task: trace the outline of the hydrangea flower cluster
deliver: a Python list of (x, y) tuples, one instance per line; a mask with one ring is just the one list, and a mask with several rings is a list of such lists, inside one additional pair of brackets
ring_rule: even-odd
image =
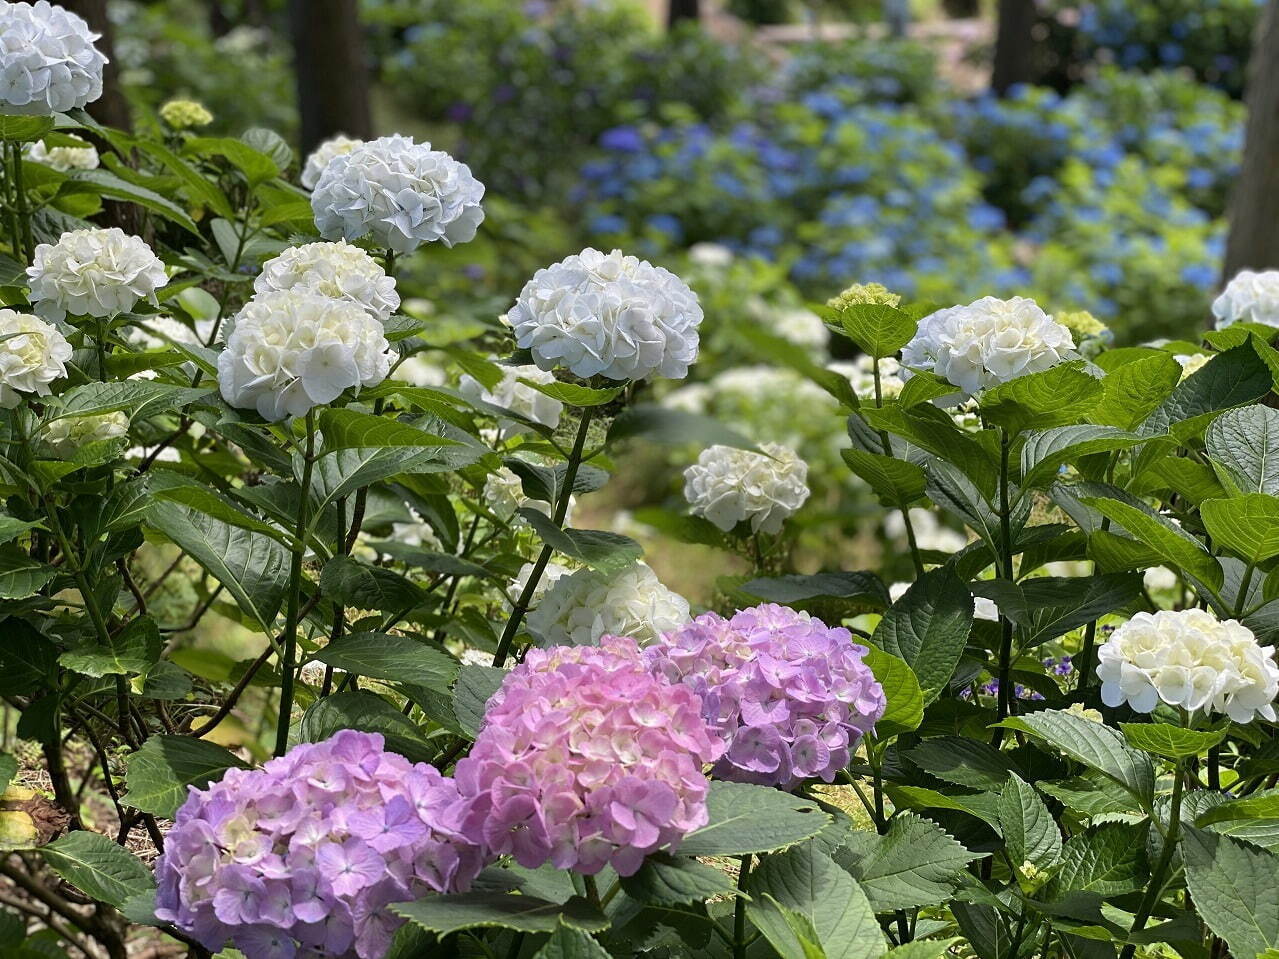
[(799, 510), (810, 494), (807, 484), (807, 466), (792, 449), (778, 444), (763, 444), (759, 452), (718, 445), (703, 449), (696, 464), (686, 468), (684, 494), (694, 514), (704, 517), (724, 531), (729, 531), (742, 522), (749, 521), (752, 532), (778, 533), (785, 520)]
[(60, 172), (69, 172), (73, 170), (89, 170), (98, 168), (100, 161), (98, 151), (91, 145), (86, 143), (82, 146), (48, 146), (43, 139), (30, 144), (26, 152), (26, 159), (49, 167)]
[(108, 59), (93, 45), (98, 37), (81, 17), (44, 0), (33, 3), (0, 1), (0, 104), (4, 113), (28, 115), (50, 115), (85, 106), (101, 97), (103, 68)]
[(255, 280), (254, 289), (257, 294), (289, 290), (309, 292), (355, 304), (383, 323), (400, 307), (400, 301), (395, 282), (367, 252), (342, 240), (335, 242), (315, 242), (289, 248), (263, 264), (261, 272)]
[(155, 292), (169, 282), (164, 264), (143, 240), (114, 227), (106, 229), (86, 229), (64, 232), (56, 244), (43, 243), (36, 247), (33, 262), (26, 270), (30, 288), (30, 299), (37, 312), (50, 319), (60, 320), (68, 316), (108, 317), (131, 310), (141, 299), (155, 301)]
[(884, 305), (897, 308), (901, 302), (901, 295), (890, 291), (881, 283), (868, 283), (866, 284), (853, 284), (834, 297), (828, 299), (827, 305), (833, 309), (841, 310), (860, 305)]
[(382, 735), (345, 730), (320, 743), (300, 745), (256, 770), (233, 769), (205, 790), (192, 788), (178, 814), (155, 873), (158, 883), (156, 915), (186, 931), (213, 952), (229, 941), (248, 956), (325, 956), (343, 959), (375, 959), (384, 955), (401, 920), (385, 908), (391, 903), (415, 900), (428, 892), (465, 891), (485, 863), (480, 848), (463, 832), (463, 806), (455, 783), (427, 764), (415, 764), (384, 750)]
[[(554, 429), (558, 426), (563, 410), (563, 403), (537, 390), (523, 381), (547, 385), (555, 382), (554, 375), (534, 365), (501, 366), (502, 379), (489, 389), (469, 374), (461, 376), (458, 390), (468, 399), (503, 408), (541, 425)], [(509, 417), (501, 417), (497, 422), (502, 437), (508, 437), (529, 431), (527, 426)]]
[[(868, 355), (863, 354), (853, 361), (830, 363), (827, 368), (847, 378), (855, 394), (860, 398), (874, 398), (875, 392), (873, 359)], [(884, 357), (879, 360), (880, 388), (880, 396), (884, 399), (895, 398), (900, 394), (905, 385), (903, 374), (909, 375), (908, 371), (903, 371), (897, 359), (893, 357)]]
[(205, 127), (212, 123), (214, 118), (211, 112), (200, 102), (187, 99), (172, 99), (161, 105), (158, 112), (162, 120), (173, 130), (185, 130)]
[(652, 851), (676, 848), (684, 835), (708, 822), (706, 803), (709, 784), (701, 766), (716, 760), (725, 748), (702, 718), (702, 702), (690, 688), (665, 682), (646, 668), (634, 640), (608, 636), (599, 647), (534, 649), (508, 675), (486, 709), (485, 720), (470, 755), (457, 763), (456, 778), (461, 796), (471, 804), (466, 820), (467, 834), (491, 855), (511, 855), (524, 867), (535, 868), (549, 861), (556, 867), (593, 875), (609, 864), (622, 876), (632, 875)]
[(523, 289), (507, 316), (520, 348), (530, 349), (537, 365), (546, 371), (560, 366), (585, 379), (599, 374), (613, 380), (641, 380), (655, 374), (671, 378), (683, 378), (697, 355), (703, 313), (696, 296), (683, 281), (668, 271), (615, 249), (607, 254), (590, 247), (556, 264), (538, 271)]
[(349, 137), (340, 134), (319, 144), (313, 152), (306, 158), (301, 175), (301, 183), (307, 190), (314, 190), (325, 168), (334, 157), (348, 154), (364, 144), (363, 140)]
[(1274, 662), (1275, 648), (1260, 646), (1251, 630), (1235, 620), (1220, 620), (1208, 610), (1192, 608), (1179, 611), (1139, 612), (1117, 629), (1098, 650), (1097, 674), (1102, 683), (1102, 702), (1113, 708), (1125, 702), (1136, 712), (1149, 713), (1161, 702), (1187, 710), (1228, 715), (1234, 722), (1247, 723), (1259, 716), (1274, 722), (1276, 713), (1273, 703), (1279, 692), (1279, 666)]
[(646, 659), (658, 674), (692, 689), (702, 698), (704, 715), (728, 747), (711, 772), (718, 778), (792, 789), (806, 780), (820, 778), (830, 783), (838, 771), (846, 767), (858, 738), (872, 729), (887, 707), (884, 691), (862, 659), (868, 649), (853, 643), (848, 629), (830, 627), (807, 614), (771, 603), (737, 612), (730, 620), (713, 613), (703, 614), (644, 651)]
[(968, 305), (939, 310), (921, 320), (915, 336), (901, 352), (901, 364), (906, 367), (931, 370), (970, 395), (983, 389), (1027, 374), (1046, 370), (1068, 358), (1075, 346), (1069, 330), (1052, 319), (1031, 298), (1019, 297), (1003, 300), (988, 295)]
[(1212, 310), (1220, 328), (1244, 321), (1279, 327), (1279, 269), (1260, 272), (1244, 270), (1234, 276), (1212, 304)]
[[(571, 574), (573, 570), (566, 566), (550, 561), (546, 566), (531, 597), (531, 608), (537, 608), (549, 590), (563, 577)], [(508, 585), (506, 593), (512, 603), (517, 602), (527, 585), (535, 564), (531, 562), (524, 564), (515, 578)]]
[(638, 562), (612, 574), (586, 567), (561, 578), (548, 590), (538, 606), (527, 618), (528, 628), (546, 645), (590, 645), (607, 635), (631, 636), (642, 644), (655, 640), (661, 635), (686, 623), (689, 618), (689, 601), (662, 584), (652, 569), (642, 562)]
[(80, 449), (90, 444), (120, 439), (127, 435), (130, 423), (128, 415), (121, 411), (81, 416), (63, 416), (50, 422), (43, 432), (41, 440), (56, 457), (65, 458), (72, 456)]
[[(487, 477), (483, 492), (485, 502), (489, 509), (501, 520), (509, 522), (519, 509), (528, 507), (550, 516), (554, 505), (525, 495), (522, 478), (509, 468), (503, 465)], [(571, 497), (564, 521), (564, 526), (570, 526), (572, 511), (576, 501)]]
[(54, 380), (67, 375), (66, 362), (71, 359), (73, 349), (64, 336), (53, 326), (32, 315), (0, 308), (0, 408), (11, 409), (18, 405), (24, 392), (44, 396), (51, 394), (50, 385)]
[(324, 167), (311, 195), (317, 230), (327, 239), (372, 237), (375, 243), (399, 253), (409, 253), (423, 243), (438, 241), (449, 247), (473, 239), (485, 215), (480, 205), (485, 189), (466, 166), (442, 151), (433, 150), (428, 142), (420, 144), (405, 136), (393, 135), (370, 141), (332, 157)]
[(380, 323), (365, 310), (350, 302), (295, 289), (257, 295), (242, 308), (218, 362), (218, 379), (223, 398), (234, 407), (255, 408), (266, 419), (276, 421), (290, 415), (299, 417), (316, 405), (332, 402), (346, 389), (374, 386), (387, 376), (393, 356)]

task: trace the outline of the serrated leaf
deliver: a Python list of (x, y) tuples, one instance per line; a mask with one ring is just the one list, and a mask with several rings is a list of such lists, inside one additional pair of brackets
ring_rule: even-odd
[(1174, 531), (1159, 520), (1140, 509), (1119, 501), (1101, 497), (1085, 497), (1082, 502), (1119, 524), (1143, 544), (1155, 552), (1166, 565), (1173, 566), (1198, 579), (1214, 591), (1220, 590), (1224, 581), (1224, 576), (1219, 562), (1191, 538)]
[(541, 383), (531, 379), (519, 379), (520, 383), (564, 404), (580, 408), (595, 407), (605, 405), (613, 401), (624, 392), (625, 386), (597, 389), (577, 384), (562, 382)]
[(41, 139), (54, 128), (54, 118), (50, 116), (0, 115), (0, 141), (23, 143), (30, 143)]
[(974, 605), (972, 595), (950, 566), (945, 566), (923, 574), (887, 611), (872, 635), (872, 642), (882, 650), (903, 660), (914, 672), (923, 693), (925, 706), (936, 699), (948, 684), (963, 652), (972, 626)]
[(891, 603), (888, 591), (881, 580), (873, 573), (861, 571), (852, 572), (838, 571), (804, 575), (796, 574), (752, 579), (738, 587), (740, 591), (768, 602), (792, 605), (812, 600), (837, 600), (854, 608), (883, 609)]
[(1214, 541), (1236, 553), (1247, 562), (1255, 564), (1279, 555), (1279, 497), (1263, 493), (1249, 493), (1242, 496), (1204, 501), (1199, 509), (1205, 528)]
[(766, 787), (740, 783), (711, 781), (707, 802), (709, 819), (707, 824), (688, 834), (677, 848), (681, 855), (700, 857), (723, 857), (775, 851), (813, 837), (829, 822), (829, 818), (811, 801)]
[(629, 897), (641, 903), (662, 906), (674, 906), (702, 902), (713, 897), (732, 895), (735, 886), (726, 873), (720, 870), (687, 857), (678, 857), (660, 852), (648, 856), (639, 870), (631, 876), (621, 878), (622, 888)]
[(1001, 794), (999, 816), (1009, 860), (1018, 868), (1027, 860), (1043, 870), (1057, 863), (1062, 851), (1062, 838), (1055, 820), (1034, 788), (1013, 773), (1008, 779)]
[(882, 505), (904, 509), (924, 496), (927, 483), (926, 475), (921, 467), (910, 461), (850, 448), (841, 450), (841, 455), (853, 473), (870, 485)]
[(879, 408), (862, 408), (861, 415), (872, 428), (898, 436), (951, 464), (961, 473), (986, 497), (992, 496), (996, 489), (999, 472), (997, 463), (984, 446), (972, 435), (960, 429), (946, 412), (927, 404), (905, 409), (891, 403)]
[(379, 696), (367, 691), (335, 693), (317, 701), (307, 709), (299, 725), (299, 739), (304, 742), (320, 742), (345, 729), (380, 734), (384, 739), (386, 748), (403, 756), (413, 762), (428, 762), (437, 758), (437, 750), (425, 739), (415, 723), (407, 718), (398, 708)]
[(1193, 829), (1187, 829), (1182, 843), (1187, 885), (1199, 915), (1212, 931), (1226, 941), (1233, 956), (1253, 956), (1279, 946), (1279, 885), (1274, 881), (1279, 869), (1279, 858), (1272, 853), (1250, 847), (1228, 837)]
[(64, 653), (59, 657), (60, 664), (76, 672), (95, 678), (110, 675), (133, 675), (145, 673), (159, 661), (163, 645), (158, 626), (149, 616), (140, 616), (111, 637), (108, 643), (91, 641)]
[(128, 790), (124, 798), (134, 808), (171, 820), (187, 796), (188, 786), (202, 787), (209, 782), (220, 779), (226, 770), (244, 765), (233, 753), (213, 743), (182, 736), (158, 735), (149, 738), (140, 749), (129, 757), (126, 778)]
[(903, 660), (872, 646), (863, 660), (882, 687), (887, 701), (885, 712), (876, 724), (875, 734), (878, 739), (886, 739), (899, 733), (912, 731), (918, 728), (923, 719), (924, 695), (914, 673)]
[(1181, 378), (1181, 366), (1170, 353), (1161, 352), (1157, 354), (1142, 357), (1117, 367), (1107, 369), (1107, 373), (1102, 381), (1103, 391), (1101, 399), (1088, 415), (1093, 423), (1130, 430), (1142, 423), (1176, 388)]
[(346, 556), (336, 556), (324, 565), (320, 580), (320, 588), (327, 598), (348, 607), (397, 612), (409, 610), (425, 601), (426, 595), (422, 589), (402, 575), (384, 567), (374, 566)]
[(835, 853), (835, 860), (855, 877), (877, 913), (942, 903), (952, 896), (962, 872), (977, 857), (937, 825), (912, 813), (901, 813), (893, 818), (887, 833), (882, 836), (867, 832), (853, 833), (848, 844)]
[(329, 643), (315, 654), (315, 659), (342, 670), (373, 678), (407, 683), (441, 692), (447, 692), (457, 677), (460, 665), (452, 656), (429, 644), (402, 635), (371, 632), (347, 634)]
[(529, 507), (522, 507), (516, 513), (529, 523), (543, 540), (557, 551), (590, 567), (608, 573), (617, 572), (630, 566), (640, 559), (643, 554), (643, 548), (633, 539), (610, 531), (567, 529), (561, 529), (544, 513)]
[(1219, 823), (1237, 820), (1279, 819), (1279, 793), (1271, 792), (1267, 794), (1251, 796), (1240, 799), (1227, 800), (1214, 806), (1196, 818), (1195, 825), (1200, 828)]
[(465, 663), (461, 668), (454, 689), (454, 710), (459, 723), (473, 738), (478, 732), (484, 716), (487, 702), (500, 687), (507, 673), (506, 669)]
[(1274, 383), (1272, 372), (1250, 340), (1215, 356), (1202, 368), (1178, 384), (1169, 397), (1143, 422), (1139, 431), (1145, 435), (1170, 433), (1182, 441), (1198, 434), (1221, 411), (1255, 402), (1272, 391)]
[(1120, 727), (1128, 744), (1134, 748), (1163, 758), (1175, 760), (1201, 755), (1224, 739), (1228, 729), (1224, 728), (1218, 731), (1198, 731), (1163, 723), (1121, 723)]
[(1030, 428), (1044, 429), (1076, 422), (1100, 402), (1103, 390), (1102, 381), (1084, 370), (1084, 361), (1072, 361), (1038, 372), (1027, 374), (989, 388), (980, 397), (981, 414), (985, 420), (1015, 434)]
[(34, 595), (57, 574), (57, 568), (29, 557), (22, 551), (12, 547), (1, 547), (0, 552), (0, 599), (23, 599)]
[(529, 895), (505, 895), (486, 893), (465, 893), (450, 895), (433, 895), (414, 902), (391, 905), (391, 911), (428, 930), (443, 936), (466, 929), (481, 928), (504, 928), (526, 933), (553, 933), (561, 925), (585, 932), (599, 932), (609, 927), (608, 919), (595, 907), (581, 897), (574, 897), (562, 904), (548, 902)]
[(1077, 424), (1036, 431), (1027, 436), (1023, 445), (1020, 458), (1023, 489), (1050, 485), (1063, 465), (1076, 461), (1083, 456), (1126, 449), (1139, 445), (1149, 439), (1111, 427), (1088, 424)]
[(1262, 405), (1253, 405), (1229, 411), (1216, 418), (1206, 431), (1204, 440), (1207, 453), (1212, 460), (1228, 471), (1242, 491), (1279, 495), (1279, 411)]
[(978, 789), (1000, 791), (1011, 774), (1019, 771), (1010, 756), (982, 741), (956, 736), (945, 736), (927, 739), (905, 753), (905, 757), (933, 776), (958, 785)]
[(1061, 864), (1043, 895), (1047, 901), (1063, 898), (1068, 892), (1090, 892), (1107, 898), (1145, 888), (1151, 875), (1144, 844), (1150, 827), (1146, 824), (1107, 823), (1073, 836), (1064, 843)]
[(132, 896), (154, 888), (155, 882), (146, 866), (128, 851), (105, 836), (81, 830), (73, 832), (41, 848), (41, 853), (48, 864), (58, 875), (92, 898), (119, 907)]
[(537, 953), (533, 959), (610, 959), (608, 952), (587, 932), (561, 924)]
[(820, 315), (848, 337), (865, 353), (873, 357), (882, 358), (894, 355), (910, 341), (917, 328), (917, 321), (902, 311), (887, 304), (855, 304), (841, 309), (824, 308), (820, 310)]

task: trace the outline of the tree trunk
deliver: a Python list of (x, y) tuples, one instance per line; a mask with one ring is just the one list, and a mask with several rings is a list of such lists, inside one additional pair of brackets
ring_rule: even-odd
[(975, 18), (980, 15), (980, 0), (942, 0), (942, 6), (947, 16), (952, 19), (960, 19)]
[(1034, 82), (1034, 49), (1033, 30), (1036, 18), (1035, 0), (999, 0), (998, 13), (998, 25), (991, 85), (996, 94), (1003, 97), (1013, 85)]
[(883, 14), (890, 36), (896, 39), (900, 39), (906, 36), (909, 24), (910, 16), (909, 4), (908, 0), (883, 0)]
[(92, 117), (102, 124), (127, 131), (131, 129), (130, 111), (119, 82), (119, 69), (115, 56), (113, 27), (108, 17), (106, 0), (61, 0), (61, 5), (82, 17), (88, 24), (91, 30), (101, 35), (95, 45), (109, 60), (103, 72), (103, 95), (96, 101), (88, 105), (87, 110)]
[(289, 0), (289, 19), (294, 51), (295, 69), (301, 125), (301, 145), (304, 153), (309, 152), (322, 141), (339, 133), (361, 138), (372, 137), (372, 129), (367, 68), (358, 17), (357, 0)]
[(668, 28), (673, 27), (681, 21), (685, 20), (698, 21), (700, 17), (700, 0), (669, 0), (667, 24)]
[(1250, 62), (1246, 98), (1248, 113), (1242, 169), (1234, 190), (1230, 212), (1230, 226), (1224, 266), (1224, 279), (1232, 278), (1240, 269), (1279, 268), (1279, 0), (1270, 0), (1259, 25)]

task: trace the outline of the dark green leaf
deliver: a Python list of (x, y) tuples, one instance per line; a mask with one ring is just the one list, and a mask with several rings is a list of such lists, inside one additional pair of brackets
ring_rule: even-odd
[(585, 932), (599, 932), (609, 927), (608, 919), (584, 898), (575, 897), (560, 905), (526, 895), (504, 895), (484, 893), (466, 893), (450, 895), (431, 895), (415, 902), (397, 904), (390, 907), (393, 912), (426, 929), (443, 936), (465, 929), (489, 927), (510, 929), (526, 933), (554, 933), (561, 925)]
[(45, 860), (58, 875), (92, 898), (119, 907), (131, 896), (154, 888), (155, 882), (146, 866), (132, 854), (103, 835), (85, 831), (75, 831), (43, 847), (41, 852)]
[(887, 612), (875, 630), (872, 640), (879, 648), (903, 660), (915, 673), (926, 704), (934, 700), (946, 688), (965, 648), (972, 625), (974, 604), (971, 594), (949, 565), (923, 574)]
[(640, 903), (662, 906), (674, 906), (702, 902), (713, 897), (732, 895), (735, 886), (726, 874), (720, 870), (687, 857), (678, 857), (660, 852), (649, 856), (637, 873), (621, 879), (621, 886), (628, 896)]
[(214, 743), (182, 736), (159, 735), (150, 737), (129, 759), (126, 780), (128, 791), (124, 798), (128, 804), (144, 812), (171, 819), (187, 797), (188, 787), (202, 787), (211, 781), (220, 779), (226, 770), (244, 765), (236, 756)]
[(701, 857), (722, 857), (774, 851), (813, 837), (830, 821), (813, 802), (768, 787), (730, 782), (711, 781), (707, 803), (709, 820), (707, 824), (687, 835), (677, 850), (682, 855)]

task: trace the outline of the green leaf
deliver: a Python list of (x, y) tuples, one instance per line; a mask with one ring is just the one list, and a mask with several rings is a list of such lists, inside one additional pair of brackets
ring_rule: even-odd
[(835, 853), (834, 860), (853, 874), (877, 913), (942, 903), (951, 898), (968, 864), (979, 857), (968, 850), (937, 825), (912, 813), (900, 813), (893, 818), (885, 836), (861, 831), (851, 834), (849, 843)]
[(1156, 553), (1164, 564), (1177, 568), (1198, 579), (1215, 592), (1220, 590), (1225, 580), (1219, 561), (1213, 557), (1194, 539), (1175, 531), (1155, 517), (1140, 509), (1117, 500), (1101, 497), (1085, 497), (1081, 501), (1124, 528), (1133, 536)]
[(1132, 794), (1148, 810), (1153, 800), (1155, 779), (1153, 765), (1147, 756), (1128, 747), (1119, 731), (1062, 710), (1046, 710), (1004, 720), (1000, 725), (1029, 733), (1070, 758), (1112, 778)]
[(58, 660), (64, 667), (94, 678), (109, 675), (133, 675), (145, 673), (159, 661), (163, 645), (158, 626), (149, 616), (142, 616), (133, 620), (124, 628), (110, 638), (109, 645), (91, 641), (61, 655)]
[(614, 421), (609, 429), (608, 438), (610, 445), (631, 438), (640, 438), (650, 442), (668, 445), (693, 445), (703, 447), (717, 445), (754, 451), (757, 445), (744, 435), (710, 417), (681, 410), (641, 404), (624, 410)]
[(794, 574), (753, 579), (738, 587), (739, 591), (766, 601), (786, 605), (794, 605), (816, 600), (834, 600), (848, 609), (879, 610), (890, 605), (890, 597), (887, 589), (875, 574), (862, 571), (832, 571), (806, 575)]
[(220, 779), (227, 769), (245, 766), (235, 755), (214, 743), (182, 736), (158, 735), (149, 738), (140, 749), (129, 757), (126, 780), (128, 791), (124, 798), (134, 808), (171, 820), (187, 797), (188, 787), (202, 787), (212, 781)]
[(1279, 497), (1263, 493), (1249, 493), (1242, 496), (1220, 499), (1211, 499), (1201, 503), (1201, 517), (1207, 531), (1214, 541), (1236, 553), (1249, 563), (1255, 564), (1279, 555)]
[(768, 787), (730, 782), (711, 781), (707, 802), (709, 818), (707, 824), (687, 835), (678, 848), (680, 855), (699, 857), (725, 857), (774, 851), (813, 837), (830, 821), (813, 802)]
[(1015, 434), (1030, 428), (1042, 429), (1074, 423), (1091, 410), (1100, 400), (1103, 390), (1102, 381), (1084, 370), (1084, 361), (1072, 361), (1038, 372), (1018, 377), (990, 388), (980, 396), (981, 414), (985, 420)]
[(1255, 402), (1272, 391), (1273, 374), (1253, 343), (1249, 341), (1215, 356), (1201, 369), (1179, 383), (1172, 393), (1142, 424), (1139, 432), (1149, 435), (1171, 432), (1178, 439), (1183, 441), (1198, 434), (1221, 411)]
[(399, 445), (339, 449), (321, 454), (316, 461), (311, 493), (315, 504), (315, 515), (319, 515), (337, 500), (351, 495), (360, 489), (400, 474), (431, 473), (452, 471), (473, 463), (489, 452), (483, 447), (458, 444), (449, 446), (433, 446)]
[(658, 906), (675, 906), (703, 902), (713, 897), (732, 895), (735, 886), (725, 872), (690, 858), (659, 852), (647, 857), (639, 870), (633, 875), (621, 878), (621, 886), (628, 896), (638, 902)]
[(24, 599), (35, 594), (57, 574), (57, 568), (30, 558), (22, 551), (14, 547), (0, 547), (0, 599)]
[(1139, 575), (1125, 572), (1083, 577), (1033, 577), (1014, 584), (1006, 580), (984, 580), (970, 584), (973, 592), (993, 600), (999, 607), (1001, 612), (1017, 624), (1021, 643), (1026, 647), (1037, 646), (1097, 619), (1101, 616), (1131, 603), (1139, 597), (1142, 584)]
[(361, 609), (400, 612), (413, 609), (425, 601), (426, 595), (422, 589), (402, 575), (384, 567), (371, 565), (346, 556), (337, 556), (326, 563), (320, 578), (320, 590), (330, 599), (345, 606)]
[(602, 406), (612, 402), (625, 391), (625, 385), (601, 389), (596, 389), (577, 384), (562, 382), (541, 383), (527, 379), (519, 379), (520, 383), (567, 405), (582, 408)]
[(1162, 723), (1121, 723), (1120, 727), (1128, 744), (1134, 748), (1150, 754), (1173, 760), (1202, 755), (1225, 738), (1228, 728), (1215, 731), (1198, 731)]
[(54, 128), (54, 120), (52, 116), (0, 115), (0, 141), (23, 143), (31, 143), (41, 139)]
[(1216, 418), (1208, 428), (1204, 438), (1207, 454), (1214, 462), (1227, 471), (1242, 491), (1279, 495), (1279, 411), (1262, 405), (1252, 405), (1229, 411)]
[(564, 925), (560, 925), (538, 952), (534, 954), (534, 959), (610, 959), (609, 953), (587, 932)]
[(901, 310), (882, 304), (859, 304), (840, 309), (820, 308), (819, 313), (830, 323), (840, 329), (865, 353), (873, 357), (882, 358), (894, 355), (912, 339), (917, 327), (917, 322)]
[(1279, 794), (1271, 792), (1265, 795), (1250, 796), (1245, 798), (1224, 801), (1214, 806), (1196, 818), (1195, 825), (1200, 828), (1223, 822), (1238, 820), (1279, 819)]
[(927, 739), (904, 754), (907, 759), (934, 777), (962, 786), (978, 789), (999, 791), (1017, 769), (1008, 753), (996, 749), (982, 741), (956, 736), (945, 736)]
[(32, 529), (42, 525), (39, 521), (22, 521), (10, 516), (0, 516), (0, 544), (6, 543)]
[[(170, 150), (156, 141), (138, 140), (135, 146), (161, 163), (182, 182), (182, 186), (189, 200), (208, 207), (220, 216), (229, 219), (234, 217), (234, 211), (229, 201), (216, 184)], [(313, 213), (307, 203), (307, 218), (313, 221)]]
[(231, 165), (244, 174), (251, 188), (272, 179), (280, 174), (280, 168), (275, 159), (241, 140), (230, 138), (199, 137), (187, 140), (186, 151), (202, 156), (217, 156), (226, 159)]
[(509, 929), (527, 933), (553, 933), (562, 926), (588, 933), (600, 932), (608, 928), (609, 921), (599, 910), (584, 899), (576, 896), (561, 904), (549, 902), (529, 895), (509, 895), (478, 892), (450, 895), (431, 895), (415, 902), (391, 905), (391, 911), (428, 930), (443, 936), (466, 929), (490, 927)]
[(998, 833), (1001, 829), (999, 814), (1000, 796), (995, 792), (962, 793), (958, 792), (946, 793), (923, 787), (887, 784), (885, 789), (896, 810), (913, 809), (919, 810), (942, 809), (958, 811), (987, 823)]
[(870, 485), (882, 505), (904, 509), (924, 496), (927, 483), (926, 475), (921, 467), (910, 461), (850, 448), (841, 450), (841, 455), (853, 473)]
[(875, 630), (872, 641), (878, 648), (903, 660), (914, 672), (924, 696), (925, 705), (936, 699), (947, 686), (965, 648), (972, 625), (974, 604), (970, 592), (950, 566), (943, 566), (921, 576), (886, 613)]
[(1073, 836), (1064, 844), (1061, 865), (1043, 894), (1046, 901), (1063, 898), (1068, 892), (1089, 892), (1105, 897), (1121, 895), (1145, 888), (1150, 879), (1150, 868), (1145, 851), (1149, 825), (1144, 822), (1138, 824), (1108, 823)]
[(77, 171), (64, 181), (59, 192), (63, 195), (86, 192), (112, 199), (134, 203), (174, 223), (198, 237), (199, 228), (184, 209), (160, 194), (141, 186), (129, 182), (103, 169)]
[(872, 428), (899, 436), (953, 465), (986, 497), (992, 496), (997, 488), (998, 463), (973, 436), (958, 428), (948, 414), (928, 404), (906, 409), (889, 404), (881, 408), (864, 407), (860, 414)]
[(853, 410), (858, 409), (859, 403), (848, 379), (840, 373), (827, 369), (814, 361), (804, 348), (764, 330), (760, 325), (747, 323), (738, 325), (733, 329), (749, 346), (753, 351), (772, 365), (788, 367), (817, 385), (836, 399), (844, 409)]
[(567, 529), (561, 529), (544, 513), (530, 507), (522, 507), (516, 513), (532, 526), (545, 543), (551, 546), (557, 551), (590, 567), (609, 573), (617, 572), (630, 566), (642, 557), (643, 549), (637, 542), (625, 536), (608, 531)]
[(398, 420), (348, 409), (325, 408), (320, 414), (319, 425), (324, 440), (323, 447), (324, 452), (346, 449), (372, 448), (393, 446), (435, 449), (461, 445), (457, 441), (433, 434)]
[(350, 729), (382, 735), (387, 749), (399, 753), (412, 762), (427, 762), (438, 758), (438, 752), (422, 735), (417, 726), (396, 707), (379, 696), (367, 691), (352, 692), (348, 691), (331, 695), (315, 702), (304, 714), (299, 726), (299, 739), (305, 742), (320, 742), (345, 729)]
[(1009, 860), (1018, 868), (1027, 860), (1043, 870), (1057, 863), (1062, 851), (1062, 838), (1055, 820), (1034, 788), (1013, 773), (1008, 779), (1001, 794), (999, 816)]
[(1170, 353), (1160, 352), (1108, 370), (1102, 382), (1103, 389), (1102, 398), (1089, 414), (1089, 419), (1096, 424), (1130, 431), (1142, 423), (1176, 388), (1181, 378), (1181, 366)]
[(768, 856), (749, 878), (749, 890), (753, 899), (747, 908), (748, 916), (753, 915), (754, 902), (766, 895), (807, 919), (825, 956), (831, 959), (873, 959), (885, 951), (884, 938), (867, 897), (849, 873), (837, 865), (813, 843), (806, 843), (780, 854)]
[(81, 830), (73, 832), (41, 848), (44, 859), (57, 874), (91, 898), (119, 907), (131, 896), (154, 888), (155, 882), (146, 866), (128, 851), (105, 836)]
[(1185, 863), (1187, 885), (1199, 915), (1213, 933), (1225, 940), (1232, 955), (1239, 957), (1254, 956), (1267, 950), (1279, 947), (1279, 885), (1274, 881), (1279, 869), (1279, 856), (1251, 847), (1228, 837), (1188, 828), (1183, 839), (1182, 849)]
[(229, 524), (176, 502), (156, 501), (148, 513), (149, 522), (194, 559), (229, 591), (243, 612), (255, 620), (264, 632), (269, 632), (283, 601), (287, 586), (290, 553), (274, 538)]
[(818, 942), (818, 935), (811, 922), (806, 916), (783, 905), (770, 895), (762, 894), (748, 908), (752, 923), (780, 959), (825, 959), (825, 954)]
[(1087, 424), (1076, 424), (1034, 432), (1027, 436), (1021, 452), (1022, 488), (1031, 488), (1051, 485), (1063, 465), (1075, 462), (1084, 456), (1127, 449), (1143, 443), (1148, 439), (1112, 427)]
[(890, 949), (886, 954), (886, 959), (940, 959), (951, 954), (952, 947), (961, 942), (959, 938), (941, 940), (933, 939), (920, 939)]
[(454, 709), (457, 720), (464, 730), (473, 737), (477, 734), (484, 716), (488, 700), (496, 693), (507, 673), (506, 669), (465, 663), (461, 668), (454, 689)]
[(315, 653), (315, 659), (342, 670), (373, 678), (407, 683), (446, 693), (456, 678), (460, 667), (453, 657), (432, 645), (402, 635), (370, 632), (346, 634), (330, 643)]
[(2, 795), (12, 781), (18, 770), (18, 763), (15, 757), (7, 753), (0, 752), (0, 795)]
[(882, 687), (887, 700), (885, 713), (876, 724), (875, 733), (877, 739), (886, 739), (903, 732), (909, 732), (918, 728), (923, 718), (924, 696), (914, 672), (902, 659), (872, 646), (863, 660)]

